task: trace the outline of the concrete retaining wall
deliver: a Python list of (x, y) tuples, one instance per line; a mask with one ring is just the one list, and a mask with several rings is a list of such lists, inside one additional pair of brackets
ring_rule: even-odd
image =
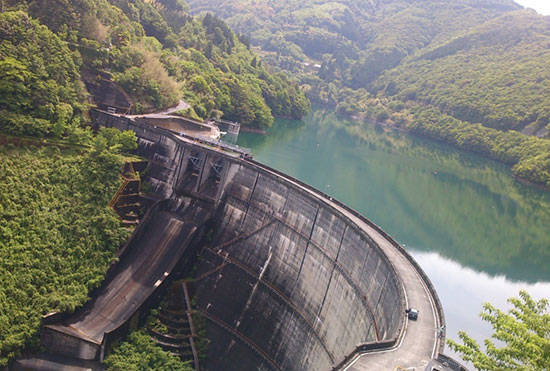
[(41, 332), (41, 346), (47, 349), (55, 349), (58, 355), (85, 360), (95, 360), (98, 356), (100, 351), (101, 345), (93, 342), (84, 340), (75, 336), (75, 334), (70, 335), (50, 328), (44, 327)]

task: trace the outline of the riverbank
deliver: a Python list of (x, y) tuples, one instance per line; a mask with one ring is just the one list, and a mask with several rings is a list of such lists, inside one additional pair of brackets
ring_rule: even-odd
[(429, 139), (497, 161), (510, 167), (513, 173), (524, 181), (548, 191), (550, 190), (550, 174), (547, 169), (550, 168), (550, 140), (533, 136), (528, 136), (515, 131), (502, 131), (477, 124), (470, 124), (443, 113), (438, 110), (417, 105), (410, 107), (401, 117), (402, 122), (397, 123), (390, 118), (397, 114), (392, 112), (387, 120), (380, 120), (376, 117), (370, 117), (360, 112), (351, 112), (347, 114), (335, 111), (337, 116), (351, 119), (359, 123), (367, 122), (404, 133), (413, 133)]

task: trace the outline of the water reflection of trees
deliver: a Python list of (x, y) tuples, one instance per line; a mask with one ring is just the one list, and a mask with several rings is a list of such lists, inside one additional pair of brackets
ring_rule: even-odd
[[(318, 143), (322, 144), (320, 155), (322, 169), (310, 164), (277, 164), (279, 169), (290, 171), (319, 188), (331, 183), (333, 195), (357, 209), (379, 224), (400, 241), (422, 250), (435, 251), (464, 265), (494, 275), (504, 275), (510, 279), (526, 281), (550, 280), (550, 233), (546, 232), (550, 221), (550, 194), (516, 181), (507, 167), (474, 155), (447, 148), (441, 144), (385, 128), (338, 118), (322, 110), (314, 110), (306, 120), (306, 124), (296, 127), (281, 125), (259, 144), (254, 143), (250, 146), (256, 151), (258, 147), (279, 147), (283, 151), (286, 145), (302, 146), (304, 153), (318, 150)], [(295, 162), (306, 161), (309, 156), (303, 155)], [(317, 176), (315, 172), (329, 173), (325, 176)], [(327, 181), (331, 173), (334, 178)]]

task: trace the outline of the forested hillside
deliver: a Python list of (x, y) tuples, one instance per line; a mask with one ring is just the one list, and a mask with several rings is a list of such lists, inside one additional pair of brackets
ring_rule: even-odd
[(403, 101), (411, 100), (436, 107), (443, 112), (470, 123), (478, 123), (501, 130), (525, 130), (532, 134), (546, 126), (550, 121), (550, 21), (529, 11), (511, 12), (475, 27), (470, 31), (426, 49), (403, 63), (398, 67), (386, 72), (375, 84), (374, 91), (381, 89), (389, 96), (393, 96)]
[(522, 8), (511, 0), (452, 0), (443, 2), (434, 0), (326, 1), (188, 0), (192, 13), (214, 12), (242, 33), (251, 36), (252, 45), (258, 48), (264, 61), (296, 74), (312, 100), (334, 106), (339, 113), (367, 117), (412, 130), (466, 149), (477, 151), (515, 166), (516, 173), (528, 179), (550, 185), (550, 166), (547, 140), (518, 135), (515, 131), (547, 138), (550, 131), (550, 18)]
[(14, 134), (27, 134), (41, 137), (50, 135), (57, 137), (69, 132), (74, 118), (85, 109), (84, 99), (86, 94), (83, 83), (80, 79), (80, 59), (78, 53), (71, 51), (61, 39), (46, 27), (33, 20), (25, 12), (7, 12), (0, 14), (0, 130)]
[[(110, 135), (99, 135), (93, 141), (93, 145), (88, 150), (81, 147), (60, 149), (56, 147), (36, 147), (22, 148), (11, 145), (0, 146), (0, 282), (0, 367), (6, 366), (8, 360), (19, 354), (26, 345), (36, 350), (41, 316), (51, 311), (72, 312), (86, 301), (90, 290), (99, 286), (109, 265), (114, 261), (117, 250), (129, 235), (130, 231), (122, 226), (118, 217), (107, 205), (122, 180), (120, 176), (124, 158), (115, 152), (123, 146)], [(108, 138), (112, 141), (109, 147)]]
[[(37, 351), (40, 317), (51, 311), (72, 312), (87, 300), (90, 290), (100, 285), (108, 268), (116, 259), (116, 253), (131, 231), (121, 225), (119, 218), (107, 205), (121, 181), (121, 172), (125, 157), (121, 154), (137, 146), (134, 133), (104, 128), (94, 135), (87, 123), (89, 110), (94, 104), (85, 86), (106, 77), (126, 91), (134, 112), (148, 111), (175, 104), (181, 97), (192, 104), (185, 114), (202, 119), (214, 116), (227, 118), (258, 127), (271, 126), (274, 115), (300, 118), (309, 112), (309, 102), (297, 85), (285, 73), (271, 73), (249, 49), (248, 39), (237, 35), (221, 20), (213, 16), (193, 17), (187, 14), (187, 5), (181, 0), (150, 1), (136, 0), (2, 0), (0, 4), (0, 279), (0, 369), (24, 351)], [(144, 362), (147, 357), (163, 360), (180, 368), (185, 366), (156, 346), (145, 344), (145, 349), (134, 350), (141, 353), (129, 361)]]
[[(239, 37), (220, 19), (210, 16), (196, 18), (187, 14), (187, 4), (178, 0), (147, 1), (139, 0), (81, 0), (75, 1), (9, 0), (4, 2), (1, 22), (0, 67), (6, 73), (0, 74), (0, 108), (11, 113), (28, 115), (26, 126), (33, 126), (32, 134), (63, 134), (62, 128), (44, 128), (46, 119), (52, 124), (60, 120), (60, 115), (73, 120), (86, 110), (82, 75), (92, 82), (103, 74), (108, 74), (130, 97), (133, 112), (139, 113), (173, 105), (182, 97), (192, 105), (187, 115), (203, 119), (214, 116), (222, 117), (259, 127), (267, 127), (272, 124), (274, 115), (301, 119), (309, 110), (309, 102), (295, 83), (282, 73), (271, 74), (249, 49), (248, 39)], [(9, 117), (3, 121), (4, 130), (15, 132), (11, 127), (22, 119)], [(27, 100), (11, 98), (21, 96)], [(58, 55), (57, 60), (48, 55)]]

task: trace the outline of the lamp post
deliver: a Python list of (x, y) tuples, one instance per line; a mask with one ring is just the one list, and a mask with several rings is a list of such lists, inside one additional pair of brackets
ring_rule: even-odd
[(326, 184), (323, 189), (323, 193), (325, 193), (330, 201), (334, 200), (331, 198), (333, 197), (328, 196), (327, 189), (328, 189), (332, 186), (330, 184)]

